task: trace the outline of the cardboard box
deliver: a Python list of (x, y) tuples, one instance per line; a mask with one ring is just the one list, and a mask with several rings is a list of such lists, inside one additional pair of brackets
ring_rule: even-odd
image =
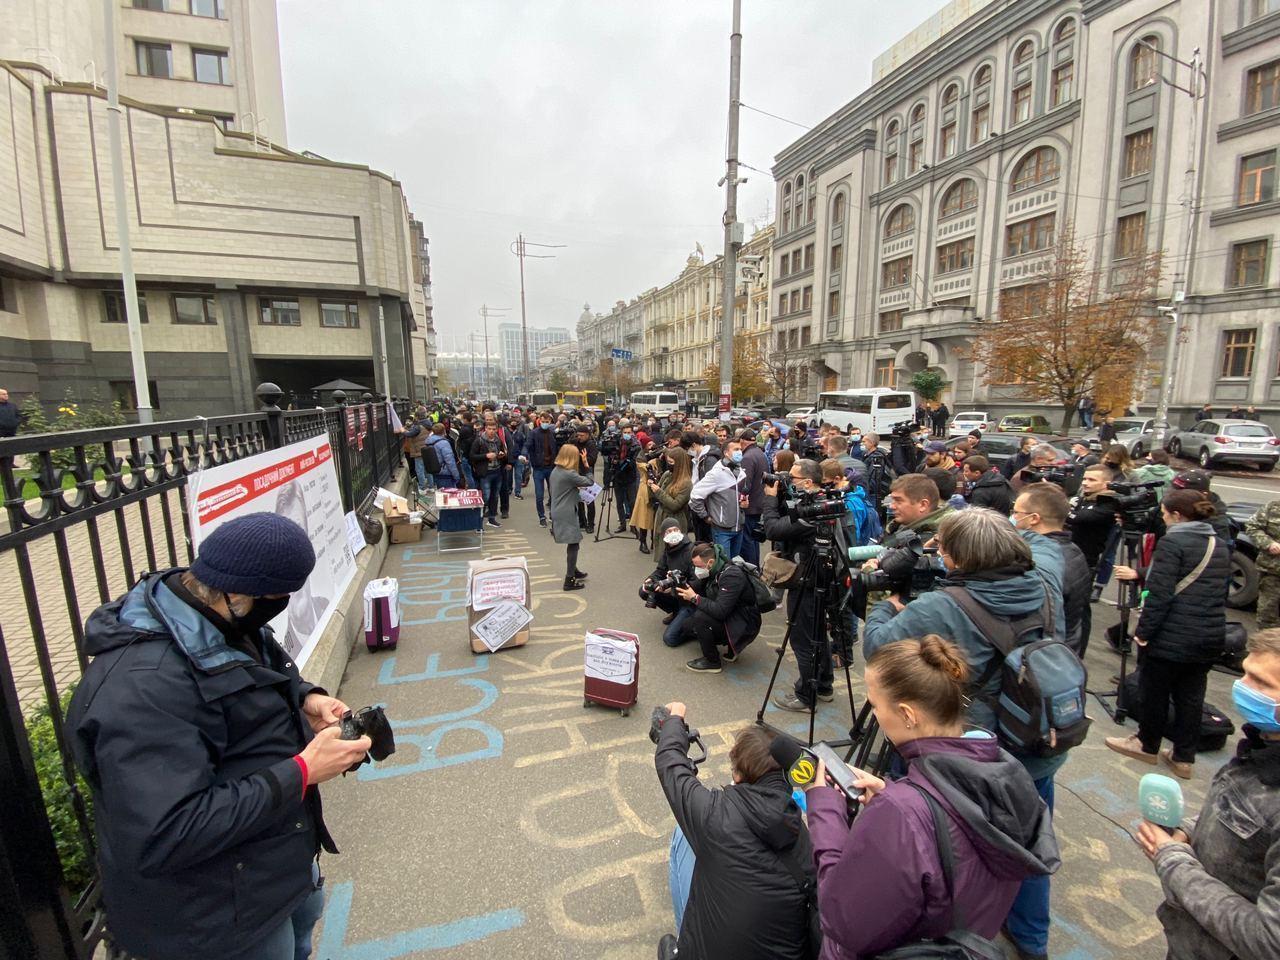
[(421, 516), (407, 516), (402, 520), (398, 519), (394, 521), (388, 519), (388, 526), (389, 542), (393, 544), (419, 542), (421, 538), (424, 527)]
[[(468, 631), (472, 653), (490, 652), (490, 648), (476, 633), (476, 624), (487, 617), (493, 609), (506, 600), (512, 600), (529, 610), (531, 606), (531, 586), (526, 559), (522, 556), (510, 557), (497, 556), (469, 562), (467, 583)], [(497, 649), (508, 649), (525, 645), (529, 639), (529, 625), (527, 624)]]

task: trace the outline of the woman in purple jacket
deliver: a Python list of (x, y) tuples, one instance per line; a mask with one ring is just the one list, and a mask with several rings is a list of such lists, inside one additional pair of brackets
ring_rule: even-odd
[[(1061, 863), (1050, 815), (1023, 765), (1004, 751), (988, 731), (963, 731), (968, 668), (959, 647), (946, 639), (931, 635), (887, 644), (868, 658), (865, 675), (867, 695), (881, 729), (908, 764), (907, 778), (938, 800), (947, 816), (955, 862), (955, 906), (969, 931), (991, 940), (998, 933), (1025, 876), (1055, 872)], [(887, 783), (866, 773), (860, 779), (865, 807), (851, 823), (844, 796), (826, 784), (822, 767), (806, 796), (818, 883), (824, 960), (857, 960), (924, 938), (944, 936), (952, 930), (953, 905), (944, 885), (933, 820), (927, 801), (915, 788), (901, 781)]]

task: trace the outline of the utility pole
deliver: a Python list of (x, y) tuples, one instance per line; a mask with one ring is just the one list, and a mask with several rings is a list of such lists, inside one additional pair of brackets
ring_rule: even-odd
[(726, 207), (724, 215), (723, 295), (720, 354), (719, 416), (722, 421), (729, 421), (732, 400), (734, 322), (736, 293), (736, 253), (743, 240), (743, 226), (737, 220), (738, 159), (740, 78), (741, 68), (741, 0), (733, 0), (733, 15), (730, 56), (728, 143), (724, 183), (726, 190)]
[[(507, 312), (511, 308), (490, 308), (483, 304), (480, 312), (483, 319), (484, 365), (485, 374), (484, 378), (486, 393), (490, 387), (490, 360), (489, 343), (487, 323), (490, 313), (499, 314)], [(483, 399), (497, 399), (487, 397)]]
[(153, 423), (153, 415), (142, 335), (129, 231), (128, 210), (125, 191), (120, 123), (121, 108), (118, 100), (117, 57), (114, 26), (115, 10), (119, 0), (103, 0), (106, 46), (106, 79), (108, 99), (109, 142), (117, 234), (126, 317), (135, 390), (137, 414), (140, 423)]
[(541, 259), (553, 259), (556, 255), (546, 254), (533, 254), (526, 252), (529, 246), (553, 249), (565, 248), (565, 244), (545, 244), (526, 241), (521, 232), (511, 246), (512, 253), (519, 259), (521, 310), (522, 350), (522, 384), (525, 391), (531, 390), (529, 379), (529, 357), (524, 270), (524, 261), (526, 257)]

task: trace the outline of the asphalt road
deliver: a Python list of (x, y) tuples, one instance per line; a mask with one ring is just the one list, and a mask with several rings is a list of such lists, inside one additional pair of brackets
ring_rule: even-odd
[[(328, 960), (386, 960), (404, 957), (648, 960), (673, 922), (667, 884), (667, 849), (673, 822), (655, 778), (647, 733), (652, 705), (685, 700), (712, 753), (703, 775), (710, 785), (728, 782), (727, 755), (734, 731), (756, 718), (785, 626), (780, 611), (767, 616), (763, 636), (719, 676), (694, 675), (683, 667), (692, 649), (667, 649), (660, 643), (660, 612), (643, 608), (635, 589), (652, 565), (631, 539), (584, 543), (579, 565), (591, 574), (585, 591), (562, 593), (563, 551), (536, 522), (531, 501), (513, 501), (514, 516), (485, 538), (485, 555), (525, 555), (535, 582), (532, 641), (521, 649), (477, 657), (468, 652), (465, 617), (466, 564), (477, 553), (437, 556), (433, 534), (419, 544), (392, 547), (383, 572), (400, 580), (405, 621), (398, 651), (371, 654), (359, 647), (339, 693), (351, 707), (382, 702), (396, 723), (396, 756), (324, 787), (326, 817), (343, 855), (323, 858), (329, 900), (314, 956)], [(1058, 776), (1056, 824), (1064, 865), (1054, 880), (1051, 956), (1072, 960), (1160, 960), (1166, 949), (1153, 912), (1162, 895), (1150, 865), (1125, 832), (1136, 825), (1136, 783), (1150, 768), (1126, 761), (1104, 748), (1103, 737), (1135, 729), (1116, 727), (1095, 701), (1093, 730)], [(583, 636), (590, 627), (617, 627), (641, 635), (640, 704), (626, 717), (603, 707), (582, 707)], [(1095, 608), (1095, 632), (1087, 662), (1095, 685), (1106, 688), (1119, 663), (1100, 638), (1117, 613), (1106, 599)], [(1185, 791), (1190, 809), (1199, 809), (1210, 774), (1229, 756), (1226, 751), (1202, 756)], [(841, 736), (850, 725), (850, 700), (838, 698), (818, 711), (819, 736)], [(1213, 673), (1208, 700), (1229, 707), (1231, 676)], [(768, 708), (770, 721), (801, 734), (806, 718)], [(855, 670), (851, 693), (861, 704), (861, 682)], [(795, 678), (789, 656), (780, 682)], [(1253, 482), (1232, 480), (1229, 485), (1251, 490)]]

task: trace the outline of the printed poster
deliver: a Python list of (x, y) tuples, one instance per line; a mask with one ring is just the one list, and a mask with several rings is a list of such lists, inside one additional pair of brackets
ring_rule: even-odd
[(202, 541), (223, 522), (255, 512), (269, 512), (290, 518), (306, 530), (316, 555), (316, 566), (303, 588), (293, 594), (288, 608), (271, 623), (277, 639), (300, 668), (306, 663), (343, 594), (357, 572), (331, 448), (327, 433), (232, 463), (201, 470), (192, 476), (188, 487), (194, 551), (198, 554)]
[(611, 637), (605, 633), (587, 632), (585, 639), (584, 671), (586, 677), (626, 685), (635, 681), (635, 668), (638, 649), (635, 640), (619, 638), (635, 635), (619, 634)]

